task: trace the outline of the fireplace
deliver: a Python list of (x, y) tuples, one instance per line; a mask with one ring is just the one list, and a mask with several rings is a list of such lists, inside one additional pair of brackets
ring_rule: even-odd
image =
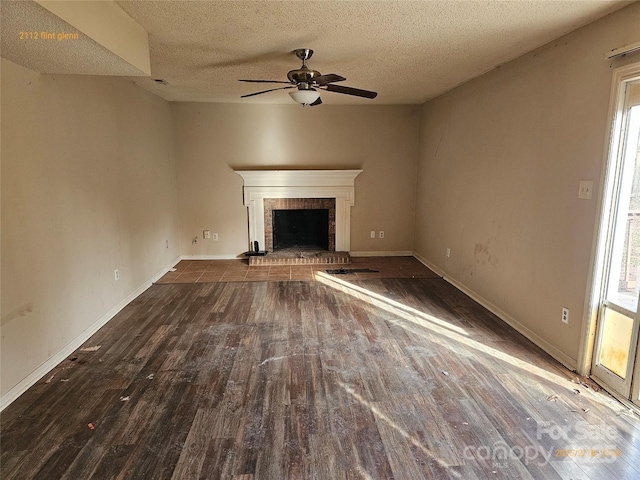
[[(350, 211), (354, 203), (355, 179), (363, 170), (258, 170), (248, 171), (244, 170), (235, 172), (243, 178), (244, 184), (243, 188), (244, 202), (248, 209), (249, 249), (252, 249), (254, 240), (258, 242), (261, 250), (273, 251), (273, 221), (272, 212), (265, 216), (265, 212), (275, 205), (305, 205), (303, 206), (279, 206), (275, 210), (320, 209), (329, 208), (328, 250), (333, 251), (346, 252), (350, 251)], [(330, 201), (333, 207), (317, 206), (319, 202), (326, 202)]]
[(293, 248), (323, 250), (328, 250), (328, 209), (305, 209), (303, 210), (273, 210), (272, 215), (273, 233), (272, 237), (273, 251)]
[(265, 251), (275, 251), (286, 248), (318, 249), (322, 250), (335, 251), (335, 228), (336, 224), (335, 217), (335, 198), (281, 198), (277, 199), (264, 199)]

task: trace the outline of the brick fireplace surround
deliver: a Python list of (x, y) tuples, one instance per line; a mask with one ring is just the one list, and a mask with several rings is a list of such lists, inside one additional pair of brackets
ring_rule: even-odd
[(272, 251), (272, 233), (270, 228), (271, 214), (267, 218), (266, 210), (277, 208), (281, 205), (295, 205), (285, 209), (310, 208), (327, 208), (307, 205), (317, 205), (327, 199), (332, 199), (334, 206), (334, 218), (332, 222), (330, 210), (330, 229), (333, 228), (334, 245), (330, 245), (336, 252), (348, 252), (350, 248), (350, 211), (355, 199), (355, 179), (363, 170), (267, 170), (251, 171), (243, 170), (234, 172), (243, 177), (244, 204), (248, 209), (249, 233), (248, 245), (251, 250), (253, 242), (258, 241), (261, 249)]
[(279, 198), (277, 199), (264, 199), (265, 250), (273, 252), (273, 218), (272, 214), (274, 210), (296, 210), (319, 209), (325, 209), (329, 211), (328, 240), (328, 251), (335, 251), (335, 198)]

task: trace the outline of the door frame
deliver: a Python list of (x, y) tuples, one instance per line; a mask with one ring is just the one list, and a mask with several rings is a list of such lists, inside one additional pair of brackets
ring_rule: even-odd
[[(591, 373), (591, 367), (595, 352), (595, 346), (597, 322), (604, 285), (604, 273), (606, 253), (611, 239), (609, 222), (616, 174), (612, 169), (612, 157), (617, 157), (620, 147), (620, 137), (618, 133), (622, 127), (625, 98), (626, 84), (632, 81), (640, 80), (640, 61), (614, 69), (610, 95), (606, 140), (601, 175), (602, 182), (597, 195), (597, 207), (598, 217), (595, 225), (586, 295), (577, 366), (577, 371), (580, 375), (587, 376)], [(638, 381), (632, 387), (634, 398), (637, 398)], [(640, 373), (638, 361), (634, 373)]]
[(635, 361), (635, 367), (633, 373), (633, 378), (631, 388), (631, 396), (630, 400), (636, 405), (640, 407), (640, 345), (637, 349)]

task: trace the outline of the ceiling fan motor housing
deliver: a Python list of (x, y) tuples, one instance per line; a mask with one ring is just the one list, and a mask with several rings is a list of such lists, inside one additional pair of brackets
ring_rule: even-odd
[(313, 78), (321, 76), (320, 72), (310, 69), (305, 65), (298, 69), (289, 71), (287, 75), (288, 79), (296, 84), (305, 83), (309, 84), (313, 83)]

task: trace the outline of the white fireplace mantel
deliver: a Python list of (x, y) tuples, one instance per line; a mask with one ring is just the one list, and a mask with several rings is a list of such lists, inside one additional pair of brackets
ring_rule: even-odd
[(355, 179), (363, 170), (270, 170), (266, 171), (246, 170), (238, 170), (234, 172), (243, 177), (244, 204), (248, 207), (249, 223), (249, 236), (250, 246), (255, 241), (259, 242), (261, 249), (265, 244), (264, 211), (264, 198), (336, 198), (336, 222), (335, 239), (336, 251), (350, 251), (350, 210), (354, 203), (354, 189)]

